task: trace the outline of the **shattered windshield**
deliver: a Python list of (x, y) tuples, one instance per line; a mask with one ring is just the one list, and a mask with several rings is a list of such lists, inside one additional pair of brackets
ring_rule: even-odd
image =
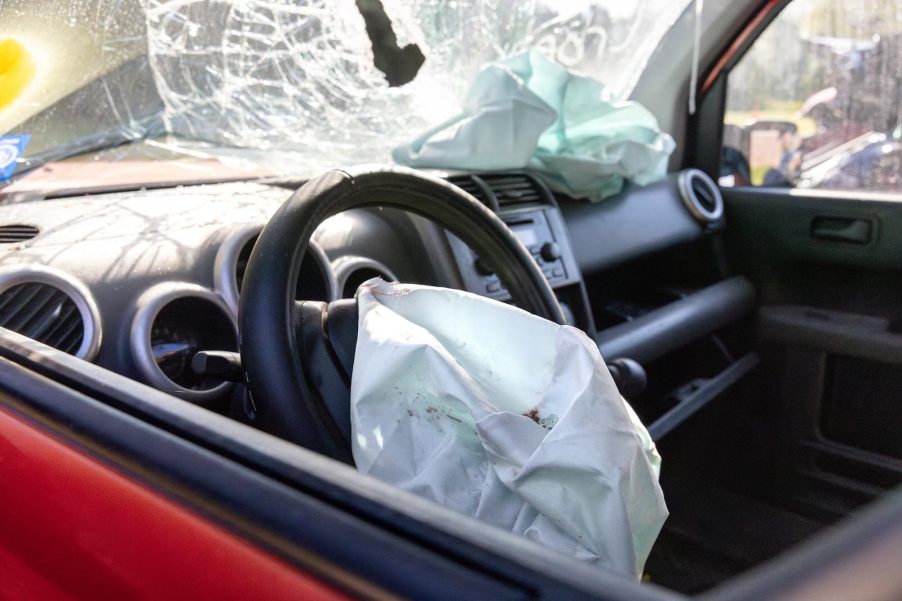
[(0, 186), (36, 195), (48, 186), (84, 189), (92, 178), (105, 184), (165, 183), (273, 175), (303, 178), (337, 166), (390, 161), (392, 148), (452, 117), (462, 106), (470, 82), (483, 65), (533, 48), (566, 67), (600, 79), (613, 99), (627, 97), (654, 48), (689, 2), (683, 0), (243, 0), (4, 0), (0, 6)]

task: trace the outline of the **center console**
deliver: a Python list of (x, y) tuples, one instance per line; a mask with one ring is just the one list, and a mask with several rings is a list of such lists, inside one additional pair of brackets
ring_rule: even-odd
[[(450, 178), (451, 182), (461, 187), (497, 213), (530, 252), (559, 299), (568, 322), (594, 338), (621, 393), (627, 397), (656, 440), (661, 439), (756, 368), (760, 359), (750, 346), (744, 320), (755, 308), (755, 288), (745, 277), (730, 275), (717, 234), (723, 227), (723, 204), (715, 183), (699, 171), (687, 170), (645, 187), (637, 187), (597, 205), (562, 197), (559, 202), (539, 180), (527, 173), (463, 175)], [(448, 235), (453, 258), (465, 289), (506, 303), (511, 298), (495, 273), (461, 239)], [(580, 247), (571, 244), (571, 235)]]
[[(569, 324), (573, 325), (591, 334), (595, 329), (583, 281), (567, 233), (564, 221), (553, 195), (538, 179), (527, 173), (493, 174), (457, 176), (448, 179), (483, 202), (502, 219), (530, 252), (556, 294)], [(492, 269), (462, 241), (448, 232), (449, 243), (466, 290), (504, 302), (510, 302), (510, 295)]]

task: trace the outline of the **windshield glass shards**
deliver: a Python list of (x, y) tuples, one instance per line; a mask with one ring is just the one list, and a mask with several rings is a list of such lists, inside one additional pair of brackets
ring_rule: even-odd
[[(131, 163), (127, 178), (141, 178), (141, 164), (184, 157), (190, 166), (184, 176), (202, 180), (201, 165), (214, 162), (249, 173), (304, 178), (331, 167), (390, 161), (392, 148), (455, 115), (475, 74), (486, 64), (533, 48), (560, 64), (600, 80), (615, 99), (627, 97), (654, 48), (688, 4), (688, 0), (526, 0), (59, 0), (4, 0), (0, 18), (0, 77), (19, 82), (0, 109), (0, 139), (16, 137), (15, 168), (6, 185), (31, 178), (30, 193), (42, 188), (33, 181), (53, 181), (52, 162), (81, 154), (81, 177), (112, 177), (108, 165), (122, 155)], [(110, 151), (116, 146), (138, 141), (127, 153)], [(78, 189), (80, 182), (70, 177), (66, 187)]]

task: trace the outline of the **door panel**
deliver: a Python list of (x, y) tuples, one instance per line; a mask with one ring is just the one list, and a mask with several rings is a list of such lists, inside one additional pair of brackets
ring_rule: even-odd
[[(774, 457), (773, 494), (796, 509), (824, 521), (833, 521), (902, 482), (902, 294), (902, 203), (845, 195), (752, 188), (724, 189), (729, 233), (728, 243), (735, 268), (754, 280), (762, 303), (757, 320), (757, 334), (765, 363), (766, 393), (776, 398), (779, 414), (774, 420), (778, 442)], [(827, 218), (833, 224), (866, 223), (869, 233), (863, 242), (839, 236), (821, 236), (818, 228)]]

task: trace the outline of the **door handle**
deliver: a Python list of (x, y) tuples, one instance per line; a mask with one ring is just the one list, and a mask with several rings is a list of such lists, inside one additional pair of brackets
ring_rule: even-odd
[(870, 219), (820, 216), (813, 218), (811, 226), (811, 234), (813, 238), (859, 244), (866, 244), (871, 241), (872, 223)]

